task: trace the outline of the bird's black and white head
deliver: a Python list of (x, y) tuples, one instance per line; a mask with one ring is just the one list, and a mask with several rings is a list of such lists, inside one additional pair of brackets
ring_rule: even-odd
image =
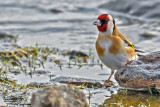
[(108, 35), (112, 34), (115, 28), (115, 22), (114, 18), (110, 15), (106, 14), (102, 14), (98, 16), (97, 21), (96, 21), (92, 24), (96, 25), (99, 31), (100, 35)]

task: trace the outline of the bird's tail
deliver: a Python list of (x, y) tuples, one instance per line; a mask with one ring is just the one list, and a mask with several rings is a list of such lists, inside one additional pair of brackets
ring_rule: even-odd
[(135, 49), (135, 52), (137, 52), (137, 56), (139, 57), (144, 56), (140, 53), (146, 53), (143, 51)]
[(136, 49), (135, 48), (135, 52), (145, 53), (146, 52)]

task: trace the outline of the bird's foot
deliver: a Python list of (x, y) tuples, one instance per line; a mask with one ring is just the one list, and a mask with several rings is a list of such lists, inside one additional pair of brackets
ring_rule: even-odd
[(124, 65), (130, 64), (132, 61), (127, 60), (127, 63)]

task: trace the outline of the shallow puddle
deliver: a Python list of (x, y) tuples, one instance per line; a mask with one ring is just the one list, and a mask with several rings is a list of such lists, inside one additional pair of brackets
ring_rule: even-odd
[(127, 90), (118, 90), (117, 94), (114, 94), (109, 97), (111, 98), (106, 99), (103, 104), (104, 107), (106, 106), (113, 107), (120, 107), (118, 106), (127, 107), (147, 107), (145, 106), (150, 107), (159, 107), (160, 105), (160, 95), (158, 94), (152, 94), (148, 92), (142, 92)]

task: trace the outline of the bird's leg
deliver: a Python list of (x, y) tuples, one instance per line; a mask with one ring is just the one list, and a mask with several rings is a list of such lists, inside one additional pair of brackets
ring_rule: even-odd
[(107, 81), (108, 84), (110, 80), (110, 79), (114, 73), (114, 70), (111, 70), (111, 74)]

